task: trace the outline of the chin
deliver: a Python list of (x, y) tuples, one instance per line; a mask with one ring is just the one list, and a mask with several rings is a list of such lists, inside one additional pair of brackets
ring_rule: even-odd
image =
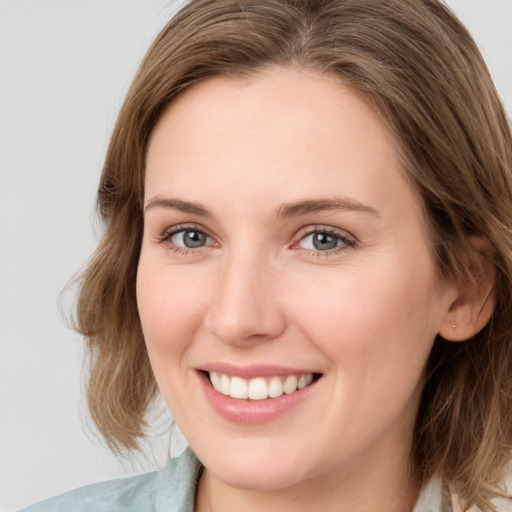
[(272, 467), (270, 462), (264, 465), (257, 465), (247, 461), (246, 463), (236, 467), (227, 468), (223, 467), (217, 472), (214, 465), (210, 470), (215, 476), (232, 487), (242, 490), (265, 491), (277, 491), (292, 487), (304, 480), (305, 476), (296, 473), (294, 469), (289, 466), (284, 466), (281, 468)]
[(249, 490), (259, 490), (276, 491), (291, 487), (307, 478), (303, 463), (305, 459), (303, 454), (293, 454), (287, 451), (272, 449), (265, 449), (261, 447), (253, 449), (232, 449), (212, 454), (207, 447), (205, 456), (201, 457), (202, 453), (196, 453), (208, 470), (217, 478), (229, 485), (238, 489)]

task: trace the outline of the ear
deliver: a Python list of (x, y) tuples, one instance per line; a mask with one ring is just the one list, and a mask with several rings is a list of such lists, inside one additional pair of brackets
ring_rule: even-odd
[(439, 331), (439, 335), (446, 340), (455, 342), (467, 340), (484, 328), (493, 313), (496, 301), (495, 278), (495, 267), (492, 261), (494, 250), (488, 239), (484, 237), (470, 237), (470, 242), (474, 250), (473, 255), (467, 257), (468, 275), (463, 281), (456, 285), (456, 297), (451, 304), (443, 319)]

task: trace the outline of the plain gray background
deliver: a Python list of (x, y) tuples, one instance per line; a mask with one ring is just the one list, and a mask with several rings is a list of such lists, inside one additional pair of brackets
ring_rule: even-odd
[[(150, 42), (181, 2), (156, 0), (0, 0), (0, 507), (11, 510), (80, 485), (158, 466), (166, 460), (168, 452), (168, 434), (156, 438), (152, 455), (146, 459), (138, 458), (133, 465), (117, 462), (83, 426), (86, 418), (81, 391), (81, 340), (63, 324), (57, 305), (59, 293), (87, 259), (99, 235), (99, 226), (94, 227), (94, 197), (110, 132), (123, 97), (139, 62)], [(473, 33), (483, 51), (510, 113), (512, 108), (512, 0), (450, 0), (452, 5)], [(69, 294), (63, 298), (64, 306), (70, 302)]]

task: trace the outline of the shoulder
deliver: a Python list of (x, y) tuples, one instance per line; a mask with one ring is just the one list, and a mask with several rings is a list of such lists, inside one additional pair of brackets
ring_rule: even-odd
[(137, 476), (98, 483), (79, 488), (64, 494), (25, 508), (21, 512), (165, 512), (192, 512), (198, 473), (201, 466), (198, 460), (190, 450), (186, 450), (180, 457), (172, 460), (161, 470)]
[(151, 505), (155, 489), (156, 472), (144, 475), (103, 482), (82, 487), (31, 506), (21, 512), (79, 512), (86, 511), (95, 512), (112, 511), (152, 510)]

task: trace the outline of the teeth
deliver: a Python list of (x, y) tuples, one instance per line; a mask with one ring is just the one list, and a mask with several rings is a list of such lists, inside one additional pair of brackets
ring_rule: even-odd
[(298, 389), (301, 389), (307, 386), (311, 383), (313, 379), (313, 375), (311, 374), (307, 374), (299, 377), (298, 383), (297, 385)]
[(226, 376), (228, 375), (221, 375), (220, 380), (220, 384), (219, 389), (215, 388), (223, 394), (229, 396), (230, 394), (230, 379)]
[(294, 376), (288, 376), (286, 380), (283, 385), (283, 389), (284, 393), (289, 394), (290, 394), (297, 390), (298, 379)]
[(217, 373), (215, 372), (211, 372), (210, 375), (210, 379), (212, 384), (215, 389), (220, 391), (221, 389), (221, 379)]
[(268, 398), (268, 386), (263, 378), (254, 378), (249, 381), (248, 392), (248, 398), (255, 400), (262, 400)]
[(243, 378), (236, 377), (231, 378), (229, 395), (233, 398), (245, 399), (248, 398), (248, 387), (246, 382)]
[(272, 398), (281, 396), (283, 393), (283, 387), (281, 379), (277, 377), (272, 377), (269, 383), (268, 390), (268, 396)]
[(312, 383), (313, 377), (312, 373), (295, 376), (291, 375), (285, 378), (281, 378), (277, 376), (266, 378), (259, 377), (251, 379), (244, 379), (236, 376), (230, 377), (225, 374), (214, 372), (209, 372), (210, 381), (215, 390), (227, 396), (239, 399), (263, 400), (269, 398), (275, 398), (285, 394), (291, 394), (298, 390), (302, 389)]

